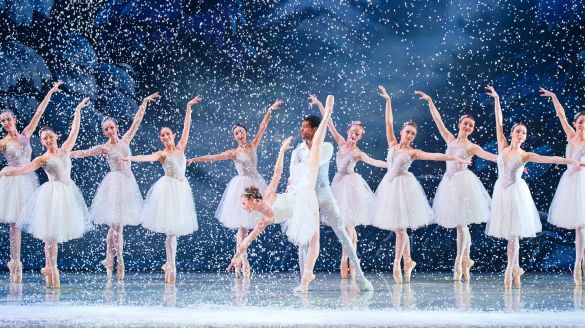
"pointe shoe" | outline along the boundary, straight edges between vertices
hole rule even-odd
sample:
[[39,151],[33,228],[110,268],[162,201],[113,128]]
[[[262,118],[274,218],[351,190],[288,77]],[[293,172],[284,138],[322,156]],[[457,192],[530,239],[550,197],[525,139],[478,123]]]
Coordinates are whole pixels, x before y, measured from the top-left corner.
[[116,273],[118,280],[123,280],[125,276],[125,267],[123,258],[119,256],[117,260],[117,264]]
[[574,268],[573,275],[574,281],[576,286],[582,286],[582,270],[580,265],[575,265]]
[[168,274],[168,283],[174,285],[176,281],[176,266],[174,265],[169,265]]
[[100,263],[104,266],[105,270],[106,269],[107,279],[109,282],[112,278],[113,270],[113,258],[107,257]]
[[518,267],[515,267],[512,272],[514,288],[519,289],[521,288],[521,277],[525,272],[522,268]]
[[244,279],[249,279],[251,275],[251,270],[250,265],[247,259],[248,258],[243,258],[242,261],[242,275]]
[[44,281],[45,279],[45,286],[46,288],[50,288],[51,286],[51,280],[50,275],[49,277],[50,272],[49,268],[45,267],[44,267],[40,270],[41,276],[42,274]]
[[18,283],[18,284],[22,283],[22,276],[23,266],[21,261],[17,261],[15,264],[14,268],[15,270],[14,283]]
[[300,293],[306,294],[308,292],[308,288],[310,283],[315,280],[315,275],[312,273],[304,273],[302,277],[300,285],[296,287],[294,291]]
[[409,284],[411,276],[412,272],[416,265],[416,262],[412,260],[408,260],[410,261],[405,261],[404,266],[404,281]]
[[467,257],[463,259],[462,264],[463,274],[464,278],[466,281],[470,280],[470,271],[471,267],[473,267],[475,262],[468,257]]
[[161,268],[164,272],[164,281],[165,283],[169,283],[169,271],[170,273],[169,266],[170,266],[168,262],[161,266]]
[[401,284],[402,282],[402,271],[399,263],[393,266],[393,278],[396,284]]
[[349,270],[348,264],[348,260],[345,258],[346,259],[342,259],[340,267],[340,275],[342,279],[346,279],[348,278]]
[[16,264],[14,260],[9,260],[11,261],[7,262],[7,266],[9,270],[9,282],[12,283],[14,282],[15,276],[15,264]]
[[52,282],[52,287],[58,289],[60,289],[60,282],[59,271],[57,267],[54,267],[52,270],[52,274],[51,278]]
[[459,265],[455,265],[454,268],[454,272],[453,279],[456,281],[460,281],[462,278],[463,273],[462,268],[463,267]]
[[512,278],[510,274],[508,269],[506,269],[504,275],[504,285],[506,290],[510,290],[512,287]]

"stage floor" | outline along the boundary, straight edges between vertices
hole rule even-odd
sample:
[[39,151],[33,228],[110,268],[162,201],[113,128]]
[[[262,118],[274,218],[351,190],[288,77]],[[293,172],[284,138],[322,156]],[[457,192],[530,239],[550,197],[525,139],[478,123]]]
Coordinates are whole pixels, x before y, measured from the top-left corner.
[[475,326],[585,326],[585,298],[581,288],[574,287],[570,274],[526,273],[521,290],[504,291],[502,274],[474,274],[470,283],[452,282],[449,272],[416,273],[411,284],[395,285],[390,273],[368,274],[376,290],[372,292],[361,293],[349,280],[340,280],[338,273],[317,273],[317,278],[308,295],[299,295],[292,292],[299,280],[298,273],[256,274],[248,282],[226,274],[198,273],[179,273],[175,287],[164,285],[162,273],[128,273],[124,282],[106,283],[104,273],[66,273],[61,274],[62,284],[61,291],[45,290],[40,274],[26,273],[23,285],[8,284],[7,274],[0,274],[0,326],[167,326],[171,325],[240,326],[362,326],[470,327]]

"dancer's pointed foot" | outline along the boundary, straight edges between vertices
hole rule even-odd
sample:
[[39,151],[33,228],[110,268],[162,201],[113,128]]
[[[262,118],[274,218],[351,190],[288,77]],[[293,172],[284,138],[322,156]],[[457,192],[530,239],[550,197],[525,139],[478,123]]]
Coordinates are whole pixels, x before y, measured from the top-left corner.
[[518,267],[515,267],[512,272],[514,288],[519,289],[521,288],[521,277],[525,272],[522,268]]
[[108,256],[100,263],[103,265],[106,270],[107,277],[107,281],[111,281],[113,272],[113,258]]
[[60,287],[60,282],[59,271],[57,267],[56,266],[51,268],[51,283],[53,288],[55,288],[59,289]]
[[166,263],[161,266],[163,267],[161,267],[164,272],[164,281],[165,283],[169,283],[169,279],[170,265],[167,261]]
[[14,282],[15,268],[14,269],[15,263],[15,261],[13,260],[9,260],[11,261],[7,262],[7,267],[9,270],[9,282],[12,283]]
[[504,273],[504,285],[506,290],[508,290],[512,288],[512,272],[510,272],[510,269],[506,269]]
[[301,280],[300,285],[295,288],[294,291],[296,293],[301,293],[305,294],[308,292],[309,284],[313,281],[315,280],[315,276],[313,273],[307,272],[309,273],[304,273]]
[[50,274],[51,276],[51,271],[48,267],[44,267],[40,270],[41,276],[42,274],[44,281],[45,279],[45,286],[46,288],[50,288],[51,286],[51,279]]
[[173,262],[173,264],[169,265],[168,272],[168,283],[174,285],[176,281],[176,266]]
[[396,284],[401,284],[402,282],[402,272],[401,267],[399,261],[398,263],[394,263],[393,268],[393,278]]
[[470,270],[474,265],[475,262],[468,257],[464,257],[466,258],[463,258],[462,263],[463,274],[465,281],[470,280]]
[[576,286],[582,286],[582,269],[580,265],[576,264],[574,267],[573,275],[574,281]]
[[14,267],[15,272],[14,276],[14,280],[13,282],[18,284],[22,283],[22,277],[23,265],[21,261],[16,261]]
[[453,279],[456,281],[460,281],[462,278],[463,272],[462,265],[460,264],[455,264],[454,269]]
[[123,280],[125,276],[125,267],[123,257],[119,256],[117,258],[117,264],[116,273],[118,280]]
[[407,283],[411,282],[410,281],[412,272],[416,265],[416,262],[410,259],[404,261],[404,281]]

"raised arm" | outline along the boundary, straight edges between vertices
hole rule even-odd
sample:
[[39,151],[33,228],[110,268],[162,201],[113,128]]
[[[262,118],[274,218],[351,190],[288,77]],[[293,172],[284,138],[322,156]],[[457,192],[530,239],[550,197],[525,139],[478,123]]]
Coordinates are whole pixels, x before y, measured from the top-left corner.
[[265,195],[266,198],[273,197],[276,193],[277,188],[279,184],[283,170],[284,162],[284,155],[286,151],[291,148],[290,143],[292,139],[292,136],[283,140],[278,156],[275,166],[273,176],[266,190]]
[[32,161],[26,165],[24,166],[18,167],[0,172],[0,177],[5,176],[13,176],[26,174],[35,170],[43,166],[46,161],[46,159],[45,154],[41,156],[37,157]]
[[393,117],[390,97],[383,86],[379,85],[378,88],[380,92],[380,96],[385,99],[385,123],[388,146],[390,148],[397,143],[397,139],[394,133],[393,126]]
[[469,162],[471,161],[462,159],[456,156],[444,154],[442,153],[430,153],[419,150],[415,150],[414,153],[414,158],[421,160],[444,161],[455,161],[460,165],[467,165],[471,163]]
[[46,109],[50,101],[52,95],[62,91],[58,88],[64,83],[61,81],[57,81],[53,86],[46,95],[42,102],[39,105],[36,111],[28,125],[24,129],[22,133],[27,137],[30,138],[36,129],[40,120]]
[[[328,121],[328,127],[334,139],[338,145],[338,146],[342,146],[345,142],[345,140],[343,136],[338,132],[334,124],[332,119]],[[311,105],[316,105],[320,111],[320,112],[323,117],[325,113],[325,109],[322,103],[313,95],[309,95],[309,98]]]
[[281,105],[284,103],[282,100],[276,100],[268,109],[259,127],[255,137],[252,142],[252,147],[257,148],[262,139],[267,127],[273,110],[279,110]]
[[141,123],[147,107],[148,103],[156,100],[160,98],[160,96],[158,93],[154,93],[149,96],[144,98],[143,101],[135,115],[132,124],[127,132],[123,135],[122,139],[129,144],[132,140],[137,132],[138,128]]
[[498,146],[498,149],[501,150],[507,147],[508,145],[505,135],[503,131],[503,116],[501,108],[500,99],[498,95],[493,87],[488,85],[484,88],[487,90],[487,94],[493,98],[495,103],[494,105],[496,125],[496,130]]
[[186,148],[190,132],[191,120],[191,112],[192,106],[199,103],[203,99],[198,96],[189,101],[186,106],[186,111],[184,121],[184,126],[182,132],[181,138],[176,147],[184,151]]
[[481,158],[485,160],[488,160],[493,162],[497,162],[497,155],[491,153],[486,151],[481,147],[478,145],[474,145],[471,150],[472,154]]
[[563,165],[574,164],[580,164],[580,162],[562,157],[556,156],[545,156],[530,152],[527,152],[522,155],[524,162],[529,162],[549,164],[559,164]]
[[388,168],[388,163],[385,161],[374,159],[369,156],[363,152],[361,150],[357,156],[358,161],[363,161],[363,162],[369,165],[381,168]]
[[89,106],[89,97],[84,97],[81,103],[77,106],[75,110],[71,128],[69,135],[66,141],[62,144],[61,148],[66,152],[70,152],[75,144],[79,131],[80,127],[81,113],[81,109]]
[[135,162],[154,162],[159,161],[162,159],[162,155],[160,151],[147,155],[136,155],[127,157],[123,159],[124,161]]
[[192,158],[187,161],[188,166],[189,165],[193,163],[200,162],[209,162],[214,161],[229,160],[234,159],[237,153],[236,150],[232,149],[233,150],[228,150],[218,154],[208,155],[201,156]]
[[71,159],[72,158],[77,158],[92,157],[97,156],[104,155],[108,152],[107,151],[104,145],[98,145],[89,149],[72,151],[70,154]]
[[415,91],[415,94],[419,95],[421,100],[427,101],[433,120],[438,128],[441,135],[445,142],[448,144],[455,139],[452,133],[447,129],[442,120],[441,116],[439,112],[435,106],[433,101],[431,97],[421,91]]
[[567,119],[565,113],[564,109],[557,97],[554,93],[543,88],[540,88],[539,92],[541,93],[541,96],[550,97],[553,103],[555,110],[556,114],[559,119],[563,129],[568,139],[570,139],[575,135],[575,131]]

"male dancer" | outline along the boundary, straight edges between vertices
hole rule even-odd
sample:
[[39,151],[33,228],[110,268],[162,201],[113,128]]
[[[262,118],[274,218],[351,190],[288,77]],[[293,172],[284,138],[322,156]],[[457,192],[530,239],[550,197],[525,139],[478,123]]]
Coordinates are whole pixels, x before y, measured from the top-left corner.
[[[322,146],[319,171],[317,179],[316,190],[319,206],[320,215],[323,222],[331,227],[342,245],[343,251],[347,254],[355,269],[356,273],[356,281],[362,291],[374,290],[372,284],[367,280],[362,271],[357,255],[356,251],[344,227],[344,222],[330,188],[329,177],[329,163],[333,153],[333,147],[331,143],[325,142]],[[304,141],[293,150],[290,165],[290,173],[289,184],[295,184],[295,178],[302,174],[309,156],[313,137],[321,121],[320,118],[314,115],[308,115],[303,118],[300,131],[301,136]],[[299,264],[302,273],[305,264],[305,260],[308,249],[308,245],[299,246]]]

